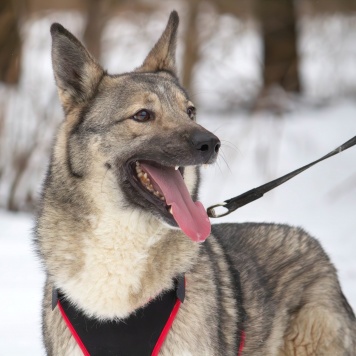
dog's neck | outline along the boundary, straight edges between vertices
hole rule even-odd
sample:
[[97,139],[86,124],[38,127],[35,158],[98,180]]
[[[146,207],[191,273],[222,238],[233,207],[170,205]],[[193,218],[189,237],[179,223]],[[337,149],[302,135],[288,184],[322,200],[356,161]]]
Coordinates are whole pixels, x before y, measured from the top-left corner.
[[[140,209],[122,209],[116,199],[105,193],[111,182],[107,176],[107,182],[90,182],[91,189],[84,191],[101,192],[94,197],[89,194],[85,198],[94,208],[89,209],[84,206],[76,211],[70,208],[63,210],[60,203],[57,210],[55,202],[56,191],[63,188],[51,183],[45,194],[50,197],[51,203],[43,206],[43,210],[39,224],[39,241],[44,257],[50,260],[48,274],[55,287],[61,289],[69,299],[90,316],[95,316],[100,319],[124,318],[162,291],[172,287],[174,277],[189,270],[194,263],[200,246],[193,242],[179,230],[174,230],[167,227],[150,214]],[[96,189],[95,184],[100,185],[100,190]]]
[[[141,233],[133,234],[132,229],[128,230],[118,222],[104,217],[100,218],[97,226],[90,235],[83,236],[81,243],[83,254],[83,267],[71,278],[66,278],[59,281],[61,289],[66,293],[71,300],[75,302],[85,310],[101,318],[122,318],[128,316],[131,312],[145,304],[163,290],[172,287],[172,278],[189,269],[194,259],[197,249],[197,244],[193,244],[189,239],[178,231],[169,231],[165,228],[158,228],[154,234],[145,235]],[[138,225],[142,223],[142,217],[136,213],[131,214],[124,219]]]

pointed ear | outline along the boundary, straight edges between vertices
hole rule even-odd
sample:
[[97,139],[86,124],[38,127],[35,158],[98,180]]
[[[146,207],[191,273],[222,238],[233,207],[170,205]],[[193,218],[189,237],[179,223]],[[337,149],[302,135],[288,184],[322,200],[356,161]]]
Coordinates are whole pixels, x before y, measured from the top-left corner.
[[179,21],[179,17],[177,12],[173,11],[170,15],[167,25],[163,33],[158,41],[149,53],[144,62],[142,66],[136,69],[136,71],[141,72],[155,72],[160,70],[164,70],[169,71],[176,75],[176,65],[175,56],[176,48],[177,32]]
[[58,93],[64,109],[66,112],[74,106],[88,101],[93,95],[104,73],[102,68],[89,53],[79,40],[68,31],[61,24],[55,23],[51,25],[52,45],[52,62]]

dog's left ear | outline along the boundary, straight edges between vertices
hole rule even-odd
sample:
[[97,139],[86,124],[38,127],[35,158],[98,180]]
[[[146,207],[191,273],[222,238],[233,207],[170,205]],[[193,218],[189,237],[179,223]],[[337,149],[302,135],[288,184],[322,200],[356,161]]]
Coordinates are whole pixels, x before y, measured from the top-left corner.
[[52,63],[57,87],[62,105],[65,111],[69,110],[73,107],[87,102],[94,94],[97,86],[104,74],[104,70],[102,68],[90,54],[78,39],[61,25],[57,23],[51,25],[52,45]]
[[144,62],[142,66],[136,69],[137,72],[154,72],[158,71],[163,70],[171,72],[176,76],[176,63],[175,56],[176,48],[177,32],[179,21],[179,17],[177,12],[173,11],[170,15],[167,25],[163,33],[158,41],[149,53]]

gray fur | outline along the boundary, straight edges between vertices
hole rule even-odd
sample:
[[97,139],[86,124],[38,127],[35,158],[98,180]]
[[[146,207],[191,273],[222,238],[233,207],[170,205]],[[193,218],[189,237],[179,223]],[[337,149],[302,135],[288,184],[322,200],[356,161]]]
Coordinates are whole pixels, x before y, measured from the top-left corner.
[[[133,72],[120,75],[108,75],[75,37],[58,24],[52,26],[53,46],[53,67],[60,98],[66,117],[58,131],[47,176],[43,188],[42,201],[37,223],[35,241],[46,272],[43,305],[43,338],[48,355],[81,355],[57,308],[51,309],[51,292],[53,287],[60,288],[69,300],[88,315],[99,320],[124,319],[153,297],[173,287],[173,278],[182,273],[186,273],[186,297],[161,350],[161,355],[237,355],[242,330],[247,334],[243,355],[338,355],[351,356],[356,354],[356,327],[355,317],[340,288],[335,269],[318,242],[300,229],[282,225],[264,224],[214,224],[210,237],[202,244],[194,243],[180,230],[175,228],[169,214],[144,197],[130,177],[130,162],[143,159],[157,162],[165,166],[180,166],[188,189],[195,200],[199,183],[198,168],[201,164],[215,162],[218,146],[208,152],[193,145],[197,137],[205,137],[216,145],[217,138],[199,125],[187,113],[192,104],[176,78],[175,47],[179,15],[173,11],[163,34],[140,68]],[[155,117],[146,122],[136,122],[132,115],[143,109],[151,110]]]

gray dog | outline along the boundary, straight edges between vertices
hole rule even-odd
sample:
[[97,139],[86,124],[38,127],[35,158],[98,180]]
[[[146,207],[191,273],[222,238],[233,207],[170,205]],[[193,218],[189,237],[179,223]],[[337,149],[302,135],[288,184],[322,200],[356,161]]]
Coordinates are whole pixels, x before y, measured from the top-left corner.
[[47,355],[244,355],[350,355],[356,355],[356,329],[355,316],[340,288],[335,269],[317,241],[298,228],[269,224],[220,224],[211,226],[203,206],[197,199],[200,165],[214,163],[221,144],[217,137],[196,123],[195,117],[196,109],[177,79],[175,60],[178,14],[172,11],[165,30],[140,67],[132,72],[109,76],[76,38],[59,24],[52,25],[51,32],[53,40],[52,55],[54,74],[65,116],[57,134],[43,190],[42,200],[36,228],[36,245],[47,274],[43,303],[43,335]]

